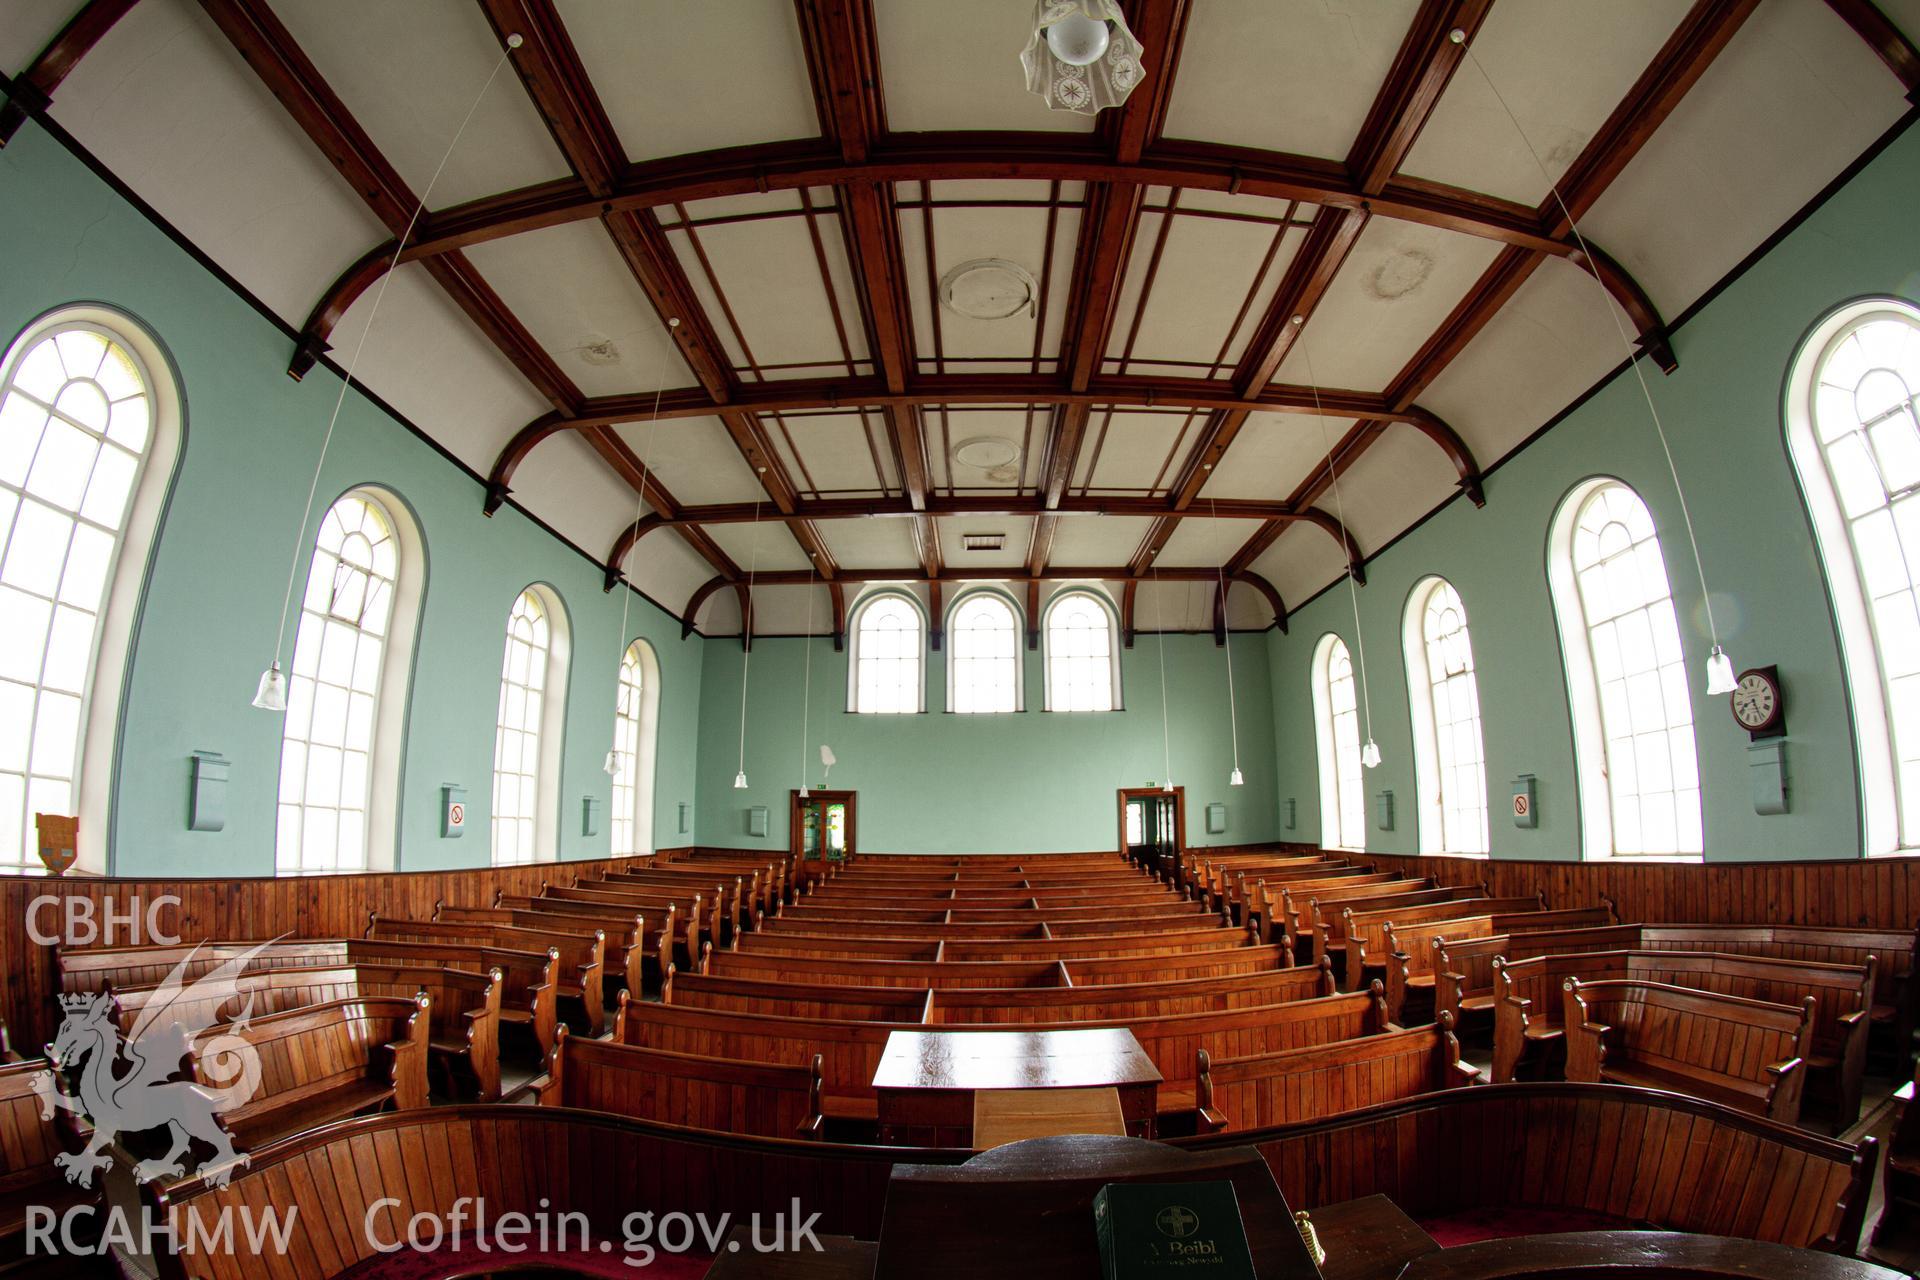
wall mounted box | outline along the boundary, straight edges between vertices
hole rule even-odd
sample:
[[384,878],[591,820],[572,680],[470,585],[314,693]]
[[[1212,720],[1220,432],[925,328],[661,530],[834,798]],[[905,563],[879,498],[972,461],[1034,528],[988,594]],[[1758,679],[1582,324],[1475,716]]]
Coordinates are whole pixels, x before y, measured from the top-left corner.
[[687,802],[679,802],[677,808],[678,833],[685,834],[690,831],[691,817],[691,805]]
[[1379,791],[1374,798],[1376,825],[1380,831],[1394,831],[1394,794],[1391,789]]
[[1296,830],[1297,820],[1297,799],[1289,798],[1283,802],[1282,811],[1282,818],[1284,829],[1289,830]]
[[1776,738],[1754,743],[1748,747],[1753,806],[1756,813],[1762,815],[1778,815],[1790,812],[1788,781],[1786,767],[1786,740]]
[[749,836],[763,837],[767,835],[769,826],[768,809],[764,806],[751,806],[746,811],[746,820],[747,832]]
[[596,797],[588,796],[583,798],[582,813],[582,835],[591,837],[599,833],[599,811],[601,803]]
[[226,814],[226,791],[231,763],[222,755],[216,752],[196,750],[190,754],[190,781],[188,829],[195,831],[220,831],[224,829]]
[[1212,834],[1224,833],[1227,829],[1227,811],[1224,803],[1214,802],[1206,806],[1205,816],[1207,833]]
[[461,838],[464,834],[466,810],[466,787],[454,784],[442,784],[442,838]]
[[1515,827],[1535,830],[1538,825],[1535,774],[1520,774],[1512,782],[1511,811]]

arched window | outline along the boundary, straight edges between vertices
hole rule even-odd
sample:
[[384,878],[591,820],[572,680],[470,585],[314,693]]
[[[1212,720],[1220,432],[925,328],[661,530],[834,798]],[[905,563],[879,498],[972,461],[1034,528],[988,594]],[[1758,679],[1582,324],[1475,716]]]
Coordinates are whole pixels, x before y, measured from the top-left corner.
[[653,853],[653,800],[658,723],[659,673],[656,655],[646,641],[635,639],[622,656],[618,678],[614,745],[617,767],[612,783],[611,853],[614,857]]
[[491,814],[492,861],[496,865],[550,861],[557,857],[558,789],[568,653],[566,621],[558,599],[548,588],[535,584],[519,594],[509,615],[497,719]]
[[0,698],[0,873],[42,870],[34,837],[36,813],[79,816],[78,864],[83,871],[106,872],[112,770],[122,683],[148,560],[178,449],[181,426],[179,397],[156,342],[116,313],[78,306],[44,317],[12,344],[0,369]]
[[1489,850],[1486,767],[1475,665],[1464,606],[1453,585],[1435,576],[1418,584],[1408,601],[1403,632],[1415,752],[1420,844],[1423,853],[1486,854]]
[[1102,712],[1115,710],[1120,704],[1120,679],[1116,629],[1112,614],[1104,603],[1087,591],[1068,591],[1055,596],[1045,614],[1047,710],[1057,712]]
[[1018,712],[1022,706],[1020,624],[1014,610],[1003,598],[989,591],[978,591],[964,597],[951,612],[947,632],[948,710],[958,713]]
[[420,558],[417,531],[373,490],[360,489],[339,498],[321,519],[298,622],[283,733],[277,808],[276,867],[282,873],[359,871],[394,867],[397,784],[403,747],[408,668],[420,596]]
[[1638,493],[1615,479],[1586,481],[1565,498],[1553,524],[1549,557],[1550,581],[1567,670],[1586,852],[1591,857],[1613,854],[1699,854],[1703,848],[1701,797],[1691,707],[1678,624],[1660,544],[1651,514]]
[[1359,717],[1353,666],[1347,646],[1338,636],[1328,633],[1317,645],[1312,662],[1312,688],[1321,797],[1322,843],[1328,848],[1363,849],[1366,845],[1364,788],[1361,755]]
[[1839,630],[1852,704],[1863,801],[1866,852],[1878,854],[1920,846],[1920,309],[1900,300],[1872,299],[1846,306],[1824,320],[1808,338],[1790,375],[1785,409],[1790,449],[1810,512]]
[[919,610],[905,597],[891,592],[873,596],[859,608],[853,623],[852,688],[852,711],[869,714],[910,714],[924,711],[923,626]]

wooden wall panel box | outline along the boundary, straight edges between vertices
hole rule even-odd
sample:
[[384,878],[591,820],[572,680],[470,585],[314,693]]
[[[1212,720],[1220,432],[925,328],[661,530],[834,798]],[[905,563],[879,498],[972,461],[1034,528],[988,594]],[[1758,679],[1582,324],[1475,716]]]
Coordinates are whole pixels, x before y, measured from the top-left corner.
[[191,753],[188,830],[217,832],[224,829],[226,818],[226,790],[231,764],[224,756],[214,752],[197,750]]
[[1376,826],[1382,831],[1394,831],[1394,793],[1390,788],[1376,793],[1374,800]]
[[1784,739],[1775,738],[1753,743],[1748,748],[1753,805],[1756,813],[1762,815],[1779,815],[1789,813],[1789,788],[1786,770],[1786,743]]
[[764,806],[750,806],[746,811],[746,831],[749,836],[764,837],[768,834],[769,826],[768,809]]
[[1255,1271],[1232,1181],[1218,1180],[1175,1183],[1114,1183],[1101,1187],[1094,1197],[1093,1206],[1104,1280],[1145,1280],[1149,1277],[1203,1275],[1212,1280],[1254,1280]]
[[1206,831],[1210,834],[1221,834],[1227,830],[1227,811],[1225,803],[1215,802],[1207,805],[1205,810],[1206,820]]

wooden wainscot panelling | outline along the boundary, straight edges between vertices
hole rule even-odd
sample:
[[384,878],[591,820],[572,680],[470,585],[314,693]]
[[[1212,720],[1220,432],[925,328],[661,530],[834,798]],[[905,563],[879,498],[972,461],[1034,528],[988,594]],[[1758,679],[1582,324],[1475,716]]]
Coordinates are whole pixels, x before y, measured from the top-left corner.
[[1594,904],[1603,896],[1613,901],[1622,922],[1768,923],[1912,930],[1920,918],[1920,857],[1802,861],[1679,863],[1618,859],[1595,862],[1557,862],[1427,856],[1407,857],[1368,853],[1359,857],[1385,870],[1399,870],[1411,876],[1432,876],[1445,885],[1485,881],[1494,896],[1543,891],[1554,907]]
[[8,976],[0,995],[0,1017],[17,1045],[31,1048],[50,1040],[55,1028],[55,945],[34,938],[68,939],[74,945],[134,945],[179,939],[267,939],[281,936],[355,938],[365,935],[372,915],[431,920],[438,905],[487,906],[499,894],[538,894],[545,883],[571,884],[577,876],[596,877],[645,865],[649,859],[620,858],[456,870],[273,878],[159,879],[0,877],[0,971]]

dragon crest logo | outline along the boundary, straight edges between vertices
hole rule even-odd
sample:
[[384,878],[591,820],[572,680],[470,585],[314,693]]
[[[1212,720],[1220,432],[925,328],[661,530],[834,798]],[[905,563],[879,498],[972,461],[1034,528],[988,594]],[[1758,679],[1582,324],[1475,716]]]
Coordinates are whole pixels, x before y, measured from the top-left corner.
[[[235,983],[268,942],[211,967],[194,982],[186,977],[201,961],[198,946],[180,961],[140,1008],[131,1028],[122,1029],[111,994],[62,995],[65,1016],[50,1050],[54,1068],[34,1080],[45,1120],[61,1109],[80,1114],[93,1126],[85,1149],[55,1157],[70,1182],[90,1188],[95,1173],[113,1163],[105,1151],[121,1136],[166,1129],[171,1146],[162,1154],[137,1164],[134,1175],[141,1182],[185,1174],[185,1158],[194,1139],[212,1147],[214,1155],[199,1167],[211,1183],[223,1186],[247,1161],[217,1117],[251,1100],[262,1080],[258,1051],[243,1035],[253,1010],[250,993],[238,1015],[222,1019],[220,1009],[239,996]],[[64,1090],[54,1072],[75,1073],[76,1097]]]

